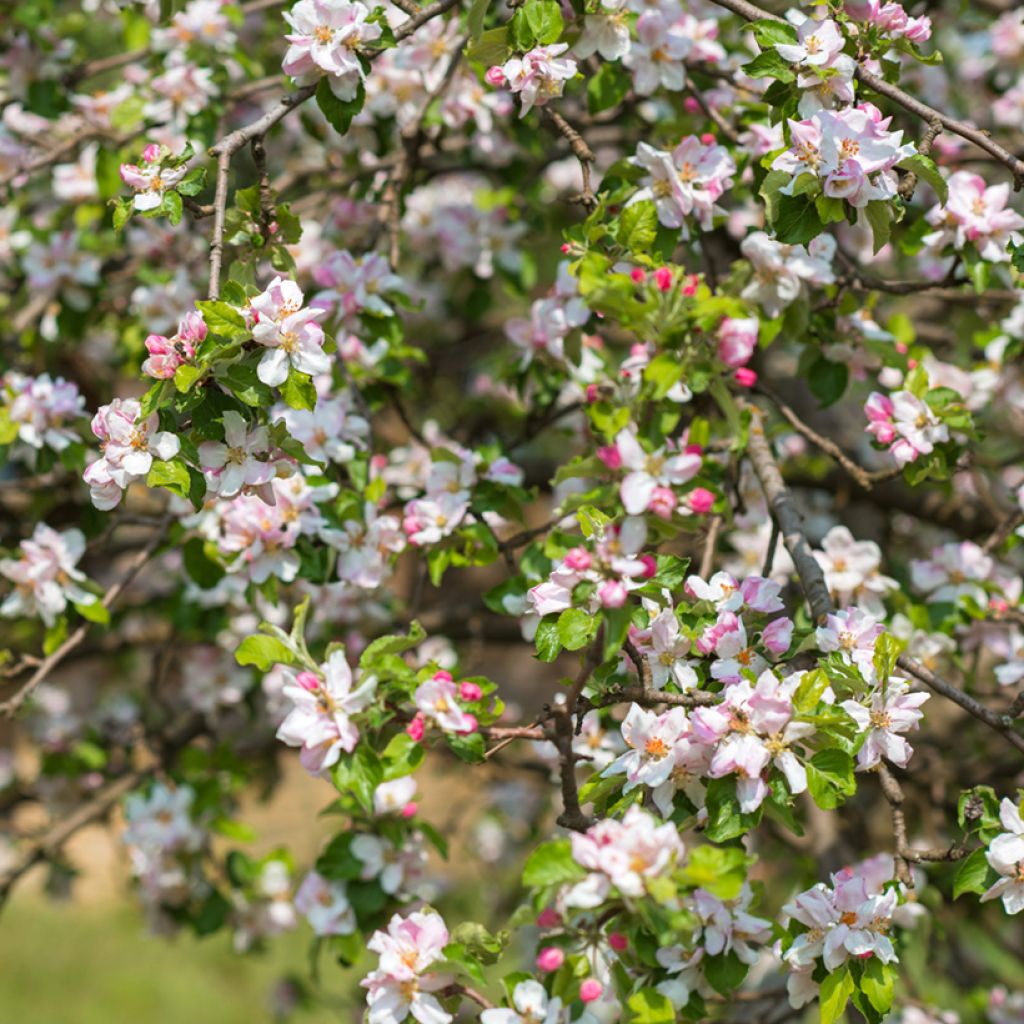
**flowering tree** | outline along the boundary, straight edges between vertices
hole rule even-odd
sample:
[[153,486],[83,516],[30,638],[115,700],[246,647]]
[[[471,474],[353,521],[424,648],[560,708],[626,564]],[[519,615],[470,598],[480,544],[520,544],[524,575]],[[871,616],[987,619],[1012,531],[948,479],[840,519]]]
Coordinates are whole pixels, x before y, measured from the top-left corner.
[[[786,10],[738,0],[402,0],[376,8],[357,0],[44,3],[16,5],[2,58],[0,264],[5,361],[0,398],[3,641],[0,715],[10,720],[0,774],[0,899],[36,864],[67,875],[66,841],[91,821],[120,819],[139,896],[155,929],[229,930],[241,952],[302,924],[362,994],[370,1024],[446,1024],[458,1014],[492,1024],[762,1020],[1022,1021],[1024,614],[1021,549],[1024,496],[1024,222],[1012,195],[1024,185],[1024,12],[1009,3],[818,2]],[[336,828],[314,863],[248,852],[239,798],[275,782],[275,764],[292,757],[319,780]],[[471,908],[445,864],[449,839],[417,807],[417,795],[453,763],[479,787],[479,818],[470,843],[493,883]],[[531,687],[508,677],[516,647],[535,655]],[[50,823],[26,831],[18,812],[42,804]]]

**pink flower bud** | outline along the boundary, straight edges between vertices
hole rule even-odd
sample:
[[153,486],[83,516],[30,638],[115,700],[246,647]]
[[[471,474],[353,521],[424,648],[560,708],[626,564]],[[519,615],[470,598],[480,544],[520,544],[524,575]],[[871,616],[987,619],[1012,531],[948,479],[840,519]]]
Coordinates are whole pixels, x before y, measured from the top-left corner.
[[417,743],[422,741],[425,733],[425,722],[422,716],[418,714],[414,718],[408,725],[405,730],[408,735]]
[[717,334],[717,350],[719,359],[729,367],[736,368],[744,366],[751,358],[757,345],[758,335],[758,321],[753,318],[725,318],[720,325]]
[[605,580],[598,589],[598,597],[603,608],[620,608],[625,604],[628,593],[623,583],[618,580]]
[[628,939],[624,934],[617,932],[611,932],[608,936],[608,942],[611,948],[617,952],[621,952],[628,948]]
[[557,947],[544,947],[537,956],[536,963],[537,967],[542,971],[548,973],[555,971],[564,963],[565,955],[563,951]]
[[709,132],[710,133],[703,133],[700,137],[701,142],[706,145],[711,145],[715,144],[716,140],[714,134]]
[[677,506],[678,500],[675,494],[671,489],[664,487],[655,487],[648,505],[648,511],[667,521],[671,518],[673,512]]
[[666,292],[672,288],[672,271],[667,267],[662,267],[654,272],[655,283],[659,291]]
[[561,916],[553,906],[548,906],[537,916],[536,923],[539,928],[546,929],[556,928],[561,925],[562,921]]
[[684,449],[685,454],[691,454],[702,455],[704,450],[702,445],[696,444],[687,444]]
[[789,648],[791,643],[794,625],[793,621],[787,617],[783,616],[770,622],[763,631],[761,640],[764,646],[772,653],[780,655],[785,653]]
[[476,717],[470,713],[464,711],[463,716],[467,723],[464,728],[457,730],[457,735],[470,735],[477,731],[478,727],[478,721]]
[[485,81],[489,84],[496,87],[500,87],[504,85],[506,81],[506,76],[502,66],[491,66],[485,74]]
[[149,143],[144,148],[142,152],[142,157],[145,162],[150,163],[156,162],[160,157],[161,148],[159,144],[155,143]]
[[908,359],[908,368],[912,370],[918,367],[918,361],[915,359]]
[[1009,605],[1007,601],[1003,599],[994,597],[989,599],[989,608],[995,613],[999,615],[1003,614],[1009,609]]
[[644,570],[642,574],[643,578],[648,579],[653,578],[657,572],[657,564],[654,556],[648,554],[640,556],[638,560],[644,564]]
[[747,367],[738,368],[734,373],[734,380],[742,387],[748,388],[752,387],[756,384],[758,377],[755,371]]
[[592,566],[592,557],[590,552],[584,547],[579,546],[569,550],[564,557],[563,562],[566,568],[576,572],[585,572]]
[[269,234],[274,235],[278,233],[280,229],[280,227],[277,221],[272,221],[268,226],[268,230]]
[[418,806],[416,802],[410,800],[401,810],[401,817],[408,819],[414,817],[418,810]]
[[682,294],[686,297],[691,297],[696,293],[699,283],[699,278],[697,274],[692,274],[687,277],[682,289]]
[[609,469],[616,470],[622,468],[622,457],[616,446],[602,446],[597,449],[596,455]]
[[700,106],[696,99],[691,96],[687,96],[684,100],[684,108],[687,113],[696,114],[700,112]]
[[593,1002],[600,998],[603,993],[603,986],[597,979],[589,978],[581,983],[579,997],[582,1002],[587,1003]]
[[695,514],[702,515],[707,514],[713,506],[715,501],[715,495],[706,488],[698,487],[689,493],[686,500],[689,507]]
[[646,279],[646,273],[641,267],[634,267],[630,273],[630,277],[633,282],[638,284],[643,283]]
[[434,673],[433,680],[440,682],[453,682],[453,677],[449,671],[441,669]]
[[480,700],[482,696],[482,689],[478,684],[471,682],[464,682],[459,685],[459,694],[462,699],[467,701],[474,702]]
[[296,683],[305,690],[309,692],[316,692],[320,687],[320,680],[314,673],[307,671],[303,671],[296,675]]
[[586,400],[588,404],[592,404],[598,400],[599,396],[599,389],[597,385],[592,383],[586,385],[585,394],[586,392]]

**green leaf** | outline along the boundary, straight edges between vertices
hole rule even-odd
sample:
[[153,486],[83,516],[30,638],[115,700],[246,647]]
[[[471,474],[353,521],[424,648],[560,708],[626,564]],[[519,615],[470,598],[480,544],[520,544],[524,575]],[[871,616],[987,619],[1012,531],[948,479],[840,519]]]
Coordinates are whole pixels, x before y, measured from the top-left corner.
[[316,390],[311,376],[301,372],[291,367],[287,378],[280,388],[282,399],[292,408],[304,410],[313,410],[316,405]]
[[360,669],[370,668],[373,662],[383,656],[399,654],[411,649],[421,643],[425,639],[426,634],[419,622],[414,620],[410,625],[408,635],[392,634],[374,639],[363,651],[359,660]]
[[522,881],[525,886],[535,888],[550,886],[578,880],[586,874],[586,870],[573,859],[570,840],[566,839],[558,839],[541,844],[528,857],[523,870]]
[[352,120],[362,109],[365,99],[365,89],[360,81],[356,94],[352,100],[344,101],[338,98],[331,89],[329,77],[325,76],[319,80],[315,95],[317,104],[327,120],[341,136],[347,133]]
[[875,1010],[882,1014],[887,1013],[892,1006],[894,985],[896,978],[896,971],[891,965],[882,963],[876,956],[866,962],[860,983],[861,990]]
[[804,196],[794,197],[779,194],[777,218],[772,225],[779,241],[788,244],[807,244],[823,232],[824,226],[819,217],[813,201]]
[[957,899],[965,893],[983,894],[988,887],[986,883],[989,872],[989,865],[986,858],[984,849],[978,849],[973,852],[959,864],[953,882],[953,899]]
[[187,541],[183,549],[183,560],[186,571],[191,579],[203,589],[209,589],[215,586],[225,575],[225,569],[207,555],[204,541],[197,536]]
[[588,644],[596,632],[599,622],[597,617],[581,609],[571,608],[562,612],[558,618],[557,625],[558,636],[562,646],[566,649],[572,651],[580,650]]
[[802,714],[806,714],[816,707],[829,684],[828,676],[820,668],[811,671],[805,672],[794,694],[793,700],[796,710]]
[[382,758],[384,762],[384,778],[388,781],[411,774],[422,764],[425,754],[422,744],[416,742],[406,732],[401,732],[394,735],[382,753]]
[[247,325],[243,316],[239,311],[224,301],[216,300],[196,301],[196,307],[202,315],[209,332],[228,341],[243,341],[251,338],[251,332]]
[[939,170],[934,160],[925,154],[917,153],[901,162],[898,166],[903,169],[915,173],[919,180],[926,182],[936,194],[941,205],[945,205],[948,199],[948,183]]
[[628,999],[627,1004],[630,1012],[627,1018],[628,1024],[672,1024],[676,1019],[675,1009],[667,997],[658,992],[653,988],[644,988],[633,994]]
[[616,63],[602,61],[598,73],[589,78],[587,84],[587,95],[588,111],[593,115],[620,105],[631,89],[631,77]]
[[161,206],[162,211],[166,214],[171,224],[175,225],[179,224],[182,218],[183,206],[182,197],[174,190],[165,192],[163,198]]
[[546,45],[558,42],[563,30],[563,20],[559,3],[554,0],[528,0],[522,9],[528,23],[538,44]]
[[469,33],[470,40],[475,41],[481,37],[490,1],[491,0],[473,0],[467,18],[467,26]]
[[820,1024],[834,1024],[842,1015],[850,998],[854,991],[854,982],[847,964],[838,970],[828,975],[821,983],[819,999]]
[[809,792],[819,807],[827,810],[834,809],[856,790],[853,759],[851,755],[837,748],[829,748],[815,754],[805,765],[807,775]]
[[479,764],[483,762],[486,749],[484,737],[478,731],[467,735],[447,734],[446,739],[449,748],[463,761],[470,764]]
[[90,602],[74,602],[74,606],[80,615],[88,621],[99,624],[105,625],[109,625],[110,621],[110,613],[108,608],[98,600]]
[[195,382],[203,375],[203,371],[197,367],[190,364],[182,364],[176,370],[174,376],[174,385],[178,392],[187,393]]
[[168,460],[154,460],[146,480],[146,486],[151,487],[163,487],[184,498],[188,497],[191,486],[191,480],[186,463],[179,456]]
[[735,952],[731,951],[724,955],[705,958],[702,963],[704,968],[705,976],[710,984],[723,996],[731,996],[736,992],[746,976],[749,967],[741,961]]
[[508,26],[500,27],[482,32],[479,37],[466,48],[465,53],[467,60],[487,68],[493,65],[502,64],[508,59],[510,49],[508,39]]
[[561,642],[557,620],[552,616],[548,616],[540,620],[535,636],[535,642],[538,659],[543,662],[551,662],[556,659],[561,649]]
[[113,212],[113,227],[116,232],[120,232],[131,217],[134,211],[133,200],[123,198],[116,201]]
[[252,665],[265,672],[278,663],[286,665],[293,664],[295,660],[293,652],[280,640],[274,637],[256,634],[245,638],[236,650],[235,655],[236,661],[241,665]]
[[633,251],[643,252],[648,251],[655,238],[658,224],[656,207],[653,201],[645,200],[627,205],[619,217],[616,232],[616,238],[619,244]]
[[236,363],[218,371],[217,375],[223,386],[239,400],[252,407],[265,408],[274,404],[274,393],[268,386],[259,381],[255,366],[245,363]]
[[765,18],[752,22],[749,27],[753,32],[758,45],[763,48],[772,47],[779,44],[792,44],[797,42],[798,36],[796,27],[785,21]]
[[340,793],[354,795],[365,811],[373,813],[373,794],[377,787],[383,780],[383,768],[377,755],[366,745],[360,744],[351,755],[342,759],[331,770],[332,781]]
[[766,49],[751,61],[744,65],[742,69],[750,78],[770,78],[788,85],[797,79],[790,66],[775,49]]
[[810,389],[823,406],[828,406],[836,402],[844,393],[847,386],[849,373],[848,368],[844,363],[834,362],[820,357],[809,367],[807,380]]
[[876,254],[890,241],[893,220],[893,208],[891,202],[884,200],[873,200],[864,207],[863,212],[872,230],[873,236],[873,250]]
[[44,635],[43,648],[43,652],[45,656],[49,656],[63,644],[68,634],[67,616],[61,615],[52,626],[48,627]]

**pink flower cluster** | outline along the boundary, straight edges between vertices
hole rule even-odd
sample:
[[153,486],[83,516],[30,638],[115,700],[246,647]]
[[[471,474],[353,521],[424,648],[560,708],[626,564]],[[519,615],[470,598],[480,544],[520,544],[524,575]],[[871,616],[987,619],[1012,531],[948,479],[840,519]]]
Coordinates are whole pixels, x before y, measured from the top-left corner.
[[988,186],[981,176],[968,171],[957,171],[948,178],[949,195],[945,206],[937,205],[928,212],[926,219],[936,230],[924,237],[923,243],[939,253],[948,245],[959,251],[969,244],[974,246],[982,258],[991,262],[1009,262],[1010,256],[1007,250],[1010,243],[1020,244],[1023,239],[1021,233],[1024,228],[1024,217],[1009,207],[1010,185],[1006,183]]
[[353,100],[366,77],[358,53],[360,46],[380,40],[382,27],[370,20],[371,10],[358,0],[300,0],[284,17],[293,30],[286,37],[289,44],[281,69],[299,84],[310,84],[326,74],[332,91],[340,99],[347,102]]
[[892,963],[898,960],[889,932],[894,923],[900,923],[901,888],[893,884],[894,865],[891,856],[883,854],[833,874],[830,885],[819,883],[798,895],[783,907],[783,912],[803,928],[783,953],[783,959],[792,971],[788,984],[791,1003],[798,1007],[814,998],[819,988],[811,976],[820,961],[828,972],[836,971],[851,958],[864,959],[876,957],[883,963]]
[[504,87],[521,97],[520,117],[524,116],[535,106],[541,106],[562,94],[565,82],[575,77],[577,73],[577,61],[560,56],[570,48],[565,42],[536,47],[523,55],[511,58],[503,65],[490,67],[485,76],[488,83],[494,86]]
[[385,257],[375,253],[368,253],[356,258],[348,250],[336,250],[323,259],[313,270],[314,281],[325,290],[314,296],[311,306],[335,308],[345,317],[355,317],[364,311],[376,316],[391,316],[395,312],[384,297],[388,292],[405,291],[406,285],[402,278],[393,272]]
[[603,771],[604,775],[626,774],[625,793],[642,784],[650,788],[655,805],[666,818],[672,814],[675,792],[682,791],[699,810],[704,805],[703,779],[736,776],[739,805],[744,812],[754,812],[769,794],[768,775],[772,765],[780,770],[792,794],[807,790],[806,771],[795,749],[815,731],[811,724],[795,721],[792,695],[801,680],[797,675],[781,681],[769,670],[765,670],[753,686],[746,678],[729,684],[723,692],[723,703],[689,712],[679,706],[659,714],[632,704],[621,729],[628,750]]
[[325,315],[325,309],[304,308],[304,295],[295,282],[278,277],[273,279],[265,291],[251,300],[248,309],[252,322],[252,339],[267,350],[257,366],[257,376],[264,384],[274,387],[284,384],[292,370],[313,376],[330,371],[331,361],[323,350],[325,334],[317,321]]
[[198,311],[189,311],[179,323],[177,333],[170,338],[152,333],[144,342],[149,355],[142,365],[142,372],[147,375],[156,379],[172,379],[178,367],[194,359],[198,348],[207,335],[207,325]]
[[620,526],[607,526],[603,535],[595,544],[593,552],[583,546],[572,548],[552,571],[548,580],[531,588],[527,595],[528,610],[541,617],[573,607],[573,589],[584,581],[595,584],[596,588],[590,603],[593,609],[622,607],[631,589],[635,589],[656,573],[656,563],[652,555],[640,555],[647,536],[646,525],[641,517],[628,517]]
[[0,615],[7,617],[38,615],[47,627],[53,626],[58,616],[66,610],[68,603],[89,604],[96,602],[96,596],[81,586],[87,577],[76,567],[85,551],[85,535],[76,529],[58,532],[44,523],[37,523],[31,538],[20,544],[20,558],[0,558],[0,575],[14,584],[14,589],[0,605]]
[[420,1024],[448,1024],[453,1016],[444,1010],[434,993],[451,983],[451,976],[430,971],[431,965],[444,958],[444,949],[449,940],[449,933],[440,915],[432,911],[416,911],[403,918],[397,914],[391,918],[386,931],[375,931],[366,946],[379,957],[378,965],[361,983],[367,990],[367,1024],[398,1024],[411,1015]]
[[85,413],[85,401],[77,386],[61,377],[52,378],[47,373],[33,377],[10,371],[0,379],[0,402],[9,422],[17,427],[17,439],[31,449],[40,450],[45,446],[59,452],[78,439],[78,435],[69,424]]
[[923,43],[931,37],[932,25],[931,20],[928,16],[910,17],[900,3],[877,0],[845,0],[844,9],[848,16],[876,28],[892,39],[905,38],[914,43]]
[[869,422],[866,429],[880,445],[887,446],[898,465],[902,467],[933,451],[936,445],[950,440],[948,428],[935,414],[925,402],[905,389],[886,396],[878,392],[872,392],[864,406],[864,410]]
[[825,196],[842,199],[855,208],[862,208],[872,201],[892,199],[897,194],[898,178],[894,169],[896,165],[916,152],[914,145],[902,143],[903,130],[887,131],[892,118],[884,118],[876,107],[866,103],[836,111],[822,110],[802,122],[790,121],[791,147],[774,160],[771,168],[794,175],[792,181],[781,191],[791,195],[798,179],[806,173],[820,179]]
[[479,686],[473,683],[463,683],[457,687],[451,674],[445,670],[440,670],[418,686],[412,697],[417,709],[417,714],[407,728],[409,735],[418,742],[423,739],[428,724],[433,724],[443,732],[465,735],[476,731],[477,721],[474,715],[466,711],[460,706],[459,701],[473,702],[480,699],[481,693]]
[[123,182],[134,190],[133,204],[135,211],[144,212],[156,209],[161,206],[165,192],[172,190],[188,173],[187,163],[182,163],[176,166],[169,166],[164,163],[165,158],[170,155],[166,148],[155,144],[148,144],[143,151],[144,166],[125,164],[120,165],[120,176]]
[[115,399],[109,404],[101,407],[93,419],[91,426],[94,434],[100,441],[101,457],[90,464],[85,470],[84,479],[89,486],[92,503],[96,508],[106,511],[114,508],[120,503],[123,492],[133,481],[144,478],[149,472],[155,459],[166,461],[175,457],[180,449],[180,441],[173,433],[158,430],[158,416],[154,413],[144,419],[141,415],[141,404],[135,399]]
[[300,759],[306,770],[315,775],[337,763],[342,752],[352,753],[359,738],[359,730],[352,718],[369,707],[374,698],[377,682],[371,675],[354,688],[352,672],[343,650],[335,650],[317,672],[303,671],[295,673],[285,669],[286,680],[282,695],[292,702],[293,707],[277,731],[277,738],[288,745],[301,748]]
[[571,837],[573,859],[589,871],[588,876],[564,893],[564,905],[584,909],[596,908],[607,899],[613,889],[626,898],[642,897],[646,892],[648,881],[668,874],[683,858],[686,849],[673,823],[662,823],[638,806],[633,805],[620,821],[610,818],[599,821],[583,833],[574,832]]
[[713,136],[688,136],[670,153],[643,143],[638,144],[636,156],[630,161],[645,169],[649,174],[640,180],[641,189],[632,197],[627,205],[646,200],[654,201],[660,223],[671,228],[684,228],[683,238],[689,237],[687,222],[692,216],[705,231],[712,230],[714,214],[723,212],[714,204],[731,185],[736,166],[729,152],[722,146],[715,144]]

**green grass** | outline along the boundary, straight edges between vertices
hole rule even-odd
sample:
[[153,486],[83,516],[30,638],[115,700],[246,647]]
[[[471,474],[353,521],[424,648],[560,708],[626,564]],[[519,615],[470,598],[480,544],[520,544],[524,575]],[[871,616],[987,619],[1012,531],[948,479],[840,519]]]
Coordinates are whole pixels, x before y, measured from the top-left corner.
[[[203,941],[184,934],[170,940],[149,935],[137,909],[124,904],[90,906],[49,902],[38,896],[15,897],[0,918],[0,1021],[33,1024],[256,1024],[274,1021],[269,1000],[276,981],[286,975],[307,976],[310,930],[304,926],[276,940],[265,954],[234,955],[228,935],[221,933]],[[348,986],[326,956],[322,961],[326,985],[333,989],[332,1009],[323,1003],[295,1014],[295,1024],[321,1024],[354,1019],[351,987],[346,1000],[337,997]]]

